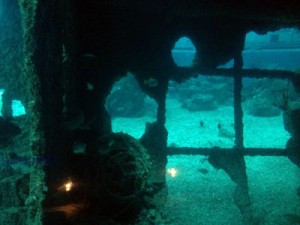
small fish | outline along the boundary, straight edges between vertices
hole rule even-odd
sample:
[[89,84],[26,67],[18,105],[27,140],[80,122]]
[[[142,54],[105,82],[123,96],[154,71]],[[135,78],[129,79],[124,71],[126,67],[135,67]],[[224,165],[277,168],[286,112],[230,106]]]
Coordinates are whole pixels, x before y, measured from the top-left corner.
[[75,142],[73,148],[73,153],[76,154],[85,153],[85,149],[87,144],[82,142]]
[[93,59],[97,57],[93,54],[89,53],[84,53],[86,54],[82,54],[81,56],[82,58]]
[[209,171],[209,170],[205,168],[202,168],[198,169],[199,172],[203,174],[207,174]]
[[152,77],[151,77],[146,80],[144,80],[144,85],[149,87],[150,88],[157,87],[159,83],[158,80]]
[[89,82],[87,82],[87,86],[86,86],[88,91],[93,91],[94,89],[94,84]]
[[204,121],[202,119],[199,124],[202,129],[204,126]]

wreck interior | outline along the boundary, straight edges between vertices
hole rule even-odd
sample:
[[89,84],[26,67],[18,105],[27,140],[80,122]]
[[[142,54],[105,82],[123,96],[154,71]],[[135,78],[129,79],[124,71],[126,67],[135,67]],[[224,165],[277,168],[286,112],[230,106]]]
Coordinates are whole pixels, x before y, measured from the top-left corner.
[[[283,225],[300,223],[300,182],[299,178],[300,154],[300,56],[300,2],[291,0],[230,1],[163,0],[157,1],[93,0],[84,1],[79,0],[44,1],[36,0],[1,0],[0,7],[1,51],[0,87],[3,91],[2,98],[0,128],[1,169],[0,180],[0,224],[80,224],[131,225],[162,224],[206,224]],[[267,106],[259,112],[261,117],[267,117],[264,113],[273,113],[281,118],[280,126],[286,133],[279,146],[275,131],[269,136],[264,136],[262,130],[255,130],[252,125],[261,121],[247,115],[245,101],[252,94],[262,90],[272,96],[271,84],[275,86],[277,81],[282,90],[275,104],[277,110],[271,111],[272,103],[261,102],[260,97],[251,101]],[[256,55],[262,55],[273,47],[282,50],[282,43],[287,44],[283,47],[293,50],[290,67],[284,68],[260,66],[267,58],[249,60],[254,49]],[[203,114],[185,114],[192,116],[180,117],[173,113],[176,102],[172,97],[182,93],[182,107],[191,110],[203,110],[204,104],[208,107]],[[217,106],[209,101],[212,92],[218,96],[217,102],[225,104],[215,120],[210,111]],[[231,115],[229,119],[232,132],[224,130],[222,110],[229,106]],[[280,179],[272,179],[252,165],[256,163],[265,164],[267,170]],[[205,97],[191,101],[191,85],[195,85]],[[137,128],[131,117],[139,117],[142,112],[148,120],[139,122],[143,128]],[[264,43],[251,42],[251,35],[268,35]],[[211,135],[204,132],[207,127],[213,127],[220,136],[210,141]],[[119,113],[131,103],[135,108],[118,119]],[[253,132],[261,140],[260,144],[253,144],[252,139]],[[294,34],[298,39],[284,39],[287,31]],[[294,179],[295,186],[289,186],[283,178]],[[265,180],[266,186],[258,186],[254,179]],[[254,188],[264,190],[265,195],[255,195]],[[283,50],[278,52],[278,61],[285,59]],[[196,135],[186,135],[186,130],[198,130]],[[176,170],[179,165],[197,169]],[[280,213],[272,212],[272,207],[282,207]],[[180,137],[173,136],[173,132],[182,129]],[[274,138],[270,145],[264,145],[264,140]],[[274,200],[279,196],[286,199],[282,202]],[[269,199],[265,205],[259,201],[264,198]],[[185,192],[178,191],[181,184],[185,188]],[[141,113],[141,104],[148,103]],[[204,114],[211,119],[207,120],[201,119]],[[182,146],[177,140],[186,140]],[[199,203],[191,204],[192,198]],[[272,121],[266,126],[274,126]],[[256,87],[249,89],[250,84]]]

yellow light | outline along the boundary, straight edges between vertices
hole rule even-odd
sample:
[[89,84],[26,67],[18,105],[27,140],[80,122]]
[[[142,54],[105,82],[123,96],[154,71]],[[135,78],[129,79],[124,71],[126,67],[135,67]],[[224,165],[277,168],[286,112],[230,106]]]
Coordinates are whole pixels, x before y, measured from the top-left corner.
[[74,186],[74,183],[73,182],[69,180],[70,181],[67,181],[64,185],[66,193],[67,192],[71,191]]
[[178,171],[177,169],[173,168],[169,168],[167,171],[167,172],[171,177],[175,177],[177,175]]

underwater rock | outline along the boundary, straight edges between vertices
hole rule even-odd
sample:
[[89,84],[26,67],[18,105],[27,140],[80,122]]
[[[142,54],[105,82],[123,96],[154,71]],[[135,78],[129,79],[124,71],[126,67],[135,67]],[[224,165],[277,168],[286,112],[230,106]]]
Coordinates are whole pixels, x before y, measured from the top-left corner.
[[300,152],[299,150],[300,146],[300,142],[298,137],[293,137],[288,140],[286,145],[287,153],[289,160],[293,163],[299,167],[300,167]]
[[142,92],[139,88],[138,84],[133,76],[134,75],[128,75],[115,84],[109,96],[107,97],[105,106],[111,117],[139,117],[144,116],[145,112],[145,102],[146,94]]
[[212,95],[198,95],[190,99],[186,99],[182,104],[182,108],[184,108],[192,112],[197,111],[208,111],[215,110],[218,108],[217,103]]
[[141,145],[139,141],[126,134],[120,133],[117,133],[99,138],[95,143],[88,145],[87,151],[94,163],[91,167],[91,174],[96,175],[92,179],[93,185],[90,191],[92,195],[94,206],[106,216],[122,221],[134,219],[139,214],[142,209],[146,190],[148,189],[149,172],[152,165],[148,151]]
[[223,138],[234,139],[235,137],[235,133],[234,124],[226,125],[219,123],[217,127],[219,131],[218,132],[218,136]]
[[247,113],[253,116],[260,117],[275,117],[280,115],[281,111],[281,110],[273,105],[271,101],[265,98],[261,98],[258,96],[256,96],[254,97],[246,103],[246,109]]
[[[141,145],[139,141],[126,134],[120,133],[113,133],[113,134],[101,137],[94,141],[88,143],[85,153],[74,154],[70,158],[71,163],[70,171],[62,176],[58,175],[55,181],[55,185],[51,185],[49,191],[47,189],[48,197],[44,204],[44,212],[47,218],[57,217],[60,213],[65,216],[61,218],[67,222],[63,224],[80,224],[119,224],[120,221],[124,224],[135,220],[146,207],[145,199],[149,191],[149,173],[152,166],[152,162],[147,150]],[[67,190],[67,184],[70,184]],[[108,220],[115,223],[111,223],[106,220]]]
[[169,94],[176,96],[181,102],[185,102],[187,98],[188,99],[196,98],[200,95],[206,96],[207,95],[213,96],[214,100],[216,101],[218,105],[232,105],[233,93],[233,84],[232,79],[222,77],[208,76],[200,76],[196,78],[191,78],[183,83],[179,84],[172,82],[169,83]]
[[299,137],[300,135],[300,104],[299,102],[295,102],[297,103],[290,104],[289,108],[283,113],[284,127],[291,135],[293,137]]

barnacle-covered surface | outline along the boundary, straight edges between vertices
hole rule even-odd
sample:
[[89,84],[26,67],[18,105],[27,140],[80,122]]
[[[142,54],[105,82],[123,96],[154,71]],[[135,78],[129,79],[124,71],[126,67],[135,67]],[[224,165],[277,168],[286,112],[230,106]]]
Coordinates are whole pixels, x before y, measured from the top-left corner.
[[89,144],[86,150],[86,154],[78,154],[72,157],[72,170],[69,171],[68,176],[60,176],[61,183],[54,188],[49,190],[49,196],[44,204],[44,212],[47,218],[59,221],[60,218],[69,223],[74,224],[80,223],[91,224],[98,222],[103,224],[109,220],[113,220],[117,223],[128,223],[138,218],[142,211],[153,207],[148,199],[151,199],[153,192],[153,185],[150,180],[150,176],[152,165],[152,161],[147,150],[137,140],[126,134],[122,133],[117,133],[101,137],[96,141]]
[[[103,210],[107,215],[112,214],[112,217],[119,218],[126,218],[130,220],[130,216],[135,217],[142,205],[149,186],[148,182],[150,171],[152,165],[149,154],[145,148],[136,140],[128,135],[121,133],[117,133],[109,136],[105,136],[97,140],[95,144],[87,149],[87,154],[98,156],[98,162],[95,163],[94,168],[95,177],[92,184],[93,200],[98,204],[106,206]],[[106,204],[101,203],[106,202]]]

